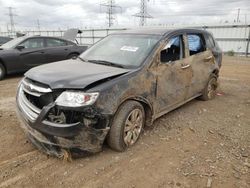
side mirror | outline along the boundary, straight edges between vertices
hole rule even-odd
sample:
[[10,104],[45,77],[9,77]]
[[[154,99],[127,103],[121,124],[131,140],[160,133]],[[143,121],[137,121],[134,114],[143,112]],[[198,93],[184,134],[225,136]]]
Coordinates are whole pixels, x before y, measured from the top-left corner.
[[21,51],[21,50],[25,48],[25,47],[21,45],[17,45],[19,46],[16,46],[16,49]]

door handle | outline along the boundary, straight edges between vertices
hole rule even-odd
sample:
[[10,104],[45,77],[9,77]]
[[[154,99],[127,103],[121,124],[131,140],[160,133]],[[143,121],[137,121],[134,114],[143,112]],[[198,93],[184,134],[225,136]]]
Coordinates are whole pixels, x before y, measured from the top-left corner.
[[205,61],[208,61],[212,59],[213,58],[212,54],[211,56],[205,58]]
[[190,64],[183,64],[181,68],[184,69],[191,67],[190,66]]

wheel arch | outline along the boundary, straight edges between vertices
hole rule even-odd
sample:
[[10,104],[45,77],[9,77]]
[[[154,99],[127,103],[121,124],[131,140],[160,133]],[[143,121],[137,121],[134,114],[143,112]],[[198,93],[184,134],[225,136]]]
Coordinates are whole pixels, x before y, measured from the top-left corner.
[[0,58],[0,64],[2,64],[5,69],[5,70],[7,74],[7,68],[4,61]]
[[212,71],[212,75],[213,73],[218,79],[219,75],[219,69],[215,69]]
[[71,52],[67,55],[69,56],[74,54],[79,55],[80,55],[80,53],[75,51],[73,52]]
[[145,125],[147,126],[151,126],[153,122],[153,107],[150,102],[146,99],[142,97],[138,96],[130,96],[132,97],[128,97],[121,102],[116,109],[115,114],[121,106],[128,101],[136,101],[140,103],[143,107],[145,112]]

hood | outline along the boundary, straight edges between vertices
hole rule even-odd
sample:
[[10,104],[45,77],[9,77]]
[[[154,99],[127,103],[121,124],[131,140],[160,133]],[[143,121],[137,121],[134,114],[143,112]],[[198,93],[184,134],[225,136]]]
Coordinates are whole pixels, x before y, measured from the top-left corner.
[[72,60],[67,60],[49,64],[43,65],[32,69],[25,73],[25,76],[30,79],[47,85],[52,89],[57,89],[61,88],[68,89],[83,89],[89,85],[102,80],[112,77],[118,76],[125,73],[129,72],[129,69],[125,69],[108,66],[104,65],[100,65],[92,63],[84,62],[78,59],[75,60],[71,59]]
[[70,29],[66,31],[65,30],[63,37],[62,38],[67,40],[74,41],[76,39],[77,35],[78,34],[83,33],[78,29]]

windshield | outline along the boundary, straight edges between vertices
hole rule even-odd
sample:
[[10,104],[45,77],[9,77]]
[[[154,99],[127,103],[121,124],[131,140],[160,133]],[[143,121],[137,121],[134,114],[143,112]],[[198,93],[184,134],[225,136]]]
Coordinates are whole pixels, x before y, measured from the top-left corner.
[[126,68],[132,68],[140,66],[145,59],[159,40],[161,36],[141,35],[110,35],[91,47],[82,54],[81,53],[80,58],[90,62],[99,63],[109,63],[110,66],[116,64]]
[[1,48],[9,49],[15,47],[17,45],[22,41],[28,37],[18,37],[20,38],[16,38],[2,45]]
[[0,37],[0,44],[3,44],[11,40],[11,38],[5,37]]

